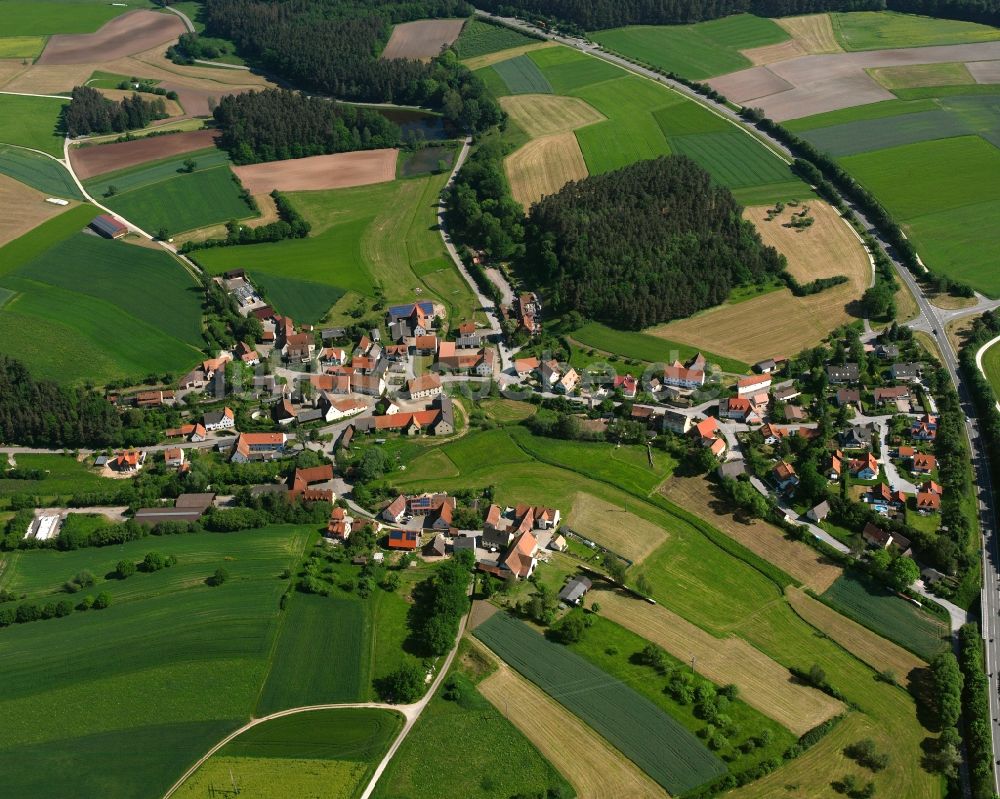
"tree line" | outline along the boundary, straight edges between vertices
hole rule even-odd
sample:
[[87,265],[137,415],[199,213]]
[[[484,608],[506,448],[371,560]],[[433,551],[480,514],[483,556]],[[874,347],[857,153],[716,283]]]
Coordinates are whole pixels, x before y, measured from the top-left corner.
[[570,183],[533,206],[526,223],[524,268],[534,282],[545,287],[549,301],[557,310],[575,311],[618,328],[638,329],[684,316],[725,301],[734,287],[761,282],[784,271],[785,261],[774,248],[763,245],[753,225],[741,219],[741,209],[728,189],[714,184],[706,171],[686,156],[670,156],[636,163],[616,171]]
[[236,164],[248,164],[334,153],[396,146],[400,139],[400,128],[378,111],[344,104],[283,89],[268,89],[263,91],[224,96],[214,111],[214,118],[223,131],[218,144],[229,153]]
[[63,109],[62,122],[68,135],[73,137],[91,134],[111,133],[143,128],[152,121],[167,117],[165,101],[161,98],[146,101],[137,92],[118,101],[110,100],[94,88],[86,86],[73,87],[70,103]]
[[241,56],[303,89],[349,100],[424,105],[441,110],[449,121],[468,131],[484,131],[504,116],[494,99],[488,94],[481,80],[462,65],[451,51],[427,63],[415,60],[378,58],[395,23],[425,18],[469,16],[473,9],[463,0],[289,0],[285,2],[266,2],[262,0],[206,0],[205,13],[207,34],[233,41]]
[[256,227],[241,224],[236,220],[232,220],[226,224],[227,235],[225,239],[212,238],[200,241],[186,241],[180,249],[180,253],[189,253],[195,250],[215,247],[274,242],[292,238],[306,238],[311,230],[311,225],[290,202],[288,198],[277,190],[273,190],[270,195],[274,201],[279,219],[273,222]]
[[698,22],[743,13],[772,17],[828,12],[873,11],[888,10],[995,24],[1000,20],[1000,2],[996,0],[712,0],[708,3],[703,0],[478,0],[477,7],[502,15],[526,17],[573,32],[603,29],[636,24],[681,24]]

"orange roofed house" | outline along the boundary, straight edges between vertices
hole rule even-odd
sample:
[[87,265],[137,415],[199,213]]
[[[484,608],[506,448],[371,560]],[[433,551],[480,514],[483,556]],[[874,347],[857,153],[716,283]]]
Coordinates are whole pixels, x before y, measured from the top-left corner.
[[231,456],[231,462],[244,463],[254,461],[264,461],[277,459],[284,454],[287,437],[284,433],[242,433],[238,437]]
[[393,550],[414,551],[418,548],[420,537],[419,531],[411,530],[393,530],[389,532],[388,547]]

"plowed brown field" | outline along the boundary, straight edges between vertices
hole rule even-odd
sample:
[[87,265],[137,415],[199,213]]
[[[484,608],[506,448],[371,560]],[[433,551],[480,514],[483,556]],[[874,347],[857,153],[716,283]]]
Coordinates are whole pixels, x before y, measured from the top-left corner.
[[37,63],[57,65],[80,64],[92,64],[138,53],[178,38],[186,29],[180,18],[173,14],[138,9],[111,20],[93,34],[58,34],[51,37]]
[[250,194],[268,193],[273,190],[290,191],[332,189],[373,184],[394,180],[397,152],[394,148],[316,156],[235,167],[234,171]]
[[[7,176],[0,174],[0,208],[4,209],[0,217],[0,246],[22,235],[43,222],[65,211],[67,207],[54,205],[45,202],[46,195]],[[78,203],[72,202],[71,207]]]
[[396,25],[382,55],[383,59],[412,59],[425,60],[439,55],[444,47],[449,46],[457,39],[465,23],[465,19],[439,19],[437,20],[420,20]]
[[82,180],[98,175],[151,161],[206,148],[212,146],[220,132],[212,129],[200,130],[138,139],[131,141],[70,149],[70,160],[78,176]]

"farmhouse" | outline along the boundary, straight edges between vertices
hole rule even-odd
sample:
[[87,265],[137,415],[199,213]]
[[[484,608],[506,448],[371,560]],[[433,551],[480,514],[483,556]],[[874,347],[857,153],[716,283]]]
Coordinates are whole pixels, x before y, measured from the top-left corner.
[[761,376],[756,375],[740,378],[737,382],[737,395],[744,398],[751,397],[762,392],[767,392],[771,385],[772,381],[771,376],[761,375]]
[[284,433],[241,433],[236,440],[231,457],[232,462],[242,463],[273,460],[283,455],[287,438]]
[[381,512],[381,517],[390,523],[399,524],[406,513],[407,507],[406,496],[400,495],[395,499]]
[[483,527],[484,533],[483,537],[484,545],[502,548],[509,546],[516,536],[534,530],[553,530],[560,525],[561,512],[557,509],[538,506],[520,505],[502,508],[495,504],[490,504]]
[[345,509],[338,507],[334,507],[331,511],[330,519],[329,519],[325,536],[331,538],[342,541],[346,541],[351,532],[354,519],[346,513]]
[[394,550],[413,551],[418,548],[420,537],[420,532],[413,530],[391,530],[388,539],[388,547]]
[[751,400],[745,397],[736,397],[732,398],[725,398],[720,401],[719,414],[721,418],[734,419],[745,424],[759,424],[763,419],[761,412]]
[[433,406],[426,410],[413,412],[398,412],[380,416],[361,417],[356,424],[357,429],[362,432],[383,431],[391,431],[400,432],[411,436],[426,431],[433,435],[449,435],[454,432],[454,413],[452,399],[444,394],[439,394]]
[[321,501],[334,502],[334,492],[331,488],[317,489],[311,487],[316,485],[331,482],[334,476],[332,464],[326,464],[320,466],[308,468],[296,468],[290,481],[288,496],[290,500],[299,499],[310,502]]
[[440,377],[435,374],[427,374],[413,379],[408,382],[408,390],[411,399],[415,400],[432,398],[440,395],[442,391],[442,386]]
[[524,580],[530,578],[537,564],[535,556],[538,548],[538,542],[535,536],[530,532],[524,532],[519,535],[511,549],[500,563],[501,569],[511,574],[518,580]]
[[94,218],[89,224],[90,228],[102,236],[106,238],[115,240],[123,238],[128,234],[128,228],[112,216],[108,214],[103,214]]
[[235,357],[248,366],[257,366],[260,362],[260,356],[253,347],[241,341],[236,346],[233,351]]
[[627,374],[622,376],[615,376],[613,384],[613,389],[622,391],[622,396],[627,399],[634,399],[637,393],[638,385],[638,380],[632,375]]
[[171,390],[152,390],[137,393],[135,396],[135,402],[137,407],[157,407],[172,404],[175,399],[175,393]]
[[412,346],[415,354],[432,356],[437,354],[439,341],[435,333],[414,336]]
[[321,395],[319,406],[323,420],[329,423],[357,414],[367,409],[367,405],[363,400],[350,398],[340,399],[335,399],[325,392]]
[[226,407],[221,410],[207,412],[203,416],[203,426],[208,431],[213,431],[225,429],[231,429],[235,427],[235,414],[230,408]]
[[675,361],[673,364],[665,367],[663,373],[663,381],[664,385],[685,388],[696,388],[702,386],[705,380],[705,375],[704,371],[684,367],[679,361]]

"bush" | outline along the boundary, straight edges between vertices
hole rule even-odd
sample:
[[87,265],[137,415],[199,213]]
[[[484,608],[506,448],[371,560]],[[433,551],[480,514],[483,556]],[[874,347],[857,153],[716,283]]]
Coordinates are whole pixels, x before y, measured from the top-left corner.
[[72,578],[64,584],[64,590],[69,593],[75,593],[92,586],[96,583],[96,577],[89,571],[85,570],[78,573]]
[[110,606],[111,602],[111,596],[106,592],[101,592],[94,599],[92,607],[96,610],[101,610]]
[[136,573],[136,566],[134,561],[124,559],[117,562],[115,573],[119,579],[125,579]]

